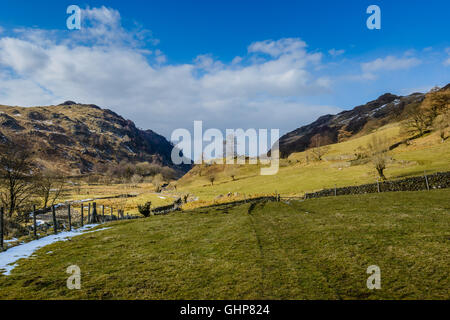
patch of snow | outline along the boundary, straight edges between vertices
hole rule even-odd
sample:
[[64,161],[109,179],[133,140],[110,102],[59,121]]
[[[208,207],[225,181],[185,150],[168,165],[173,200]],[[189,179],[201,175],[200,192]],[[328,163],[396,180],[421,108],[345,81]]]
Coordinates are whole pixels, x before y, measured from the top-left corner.
[[386,107],[388,105],[386,104],[383,105],[371,111],[370,114],[371,115],[375,114],[376,112]]
[[81,199],[83,200],[79,200],[73,201],[73,203],[77,203],[90,202],[94,201],[94,199]]
[[159,196],[160,199],[165,199],[167,198],[163,197]]
[[126,149],[130,152],[134,154],[135,153],[129,146],[125,145]]
[[19,240],[17,238],[13,238],[9,240],[4,240],[4,243],[9,243],[14,242]]
[[65,241],[73,237],[87,233],[100,231],[105,230],[110,228],[103,228],[92,231],[88,231],[98,225],[90,224],[76,230],[62,232],[56,235],[52,235],[36,240],[11,248],[4,252],[0,252],[0,274],[9,275],[14,268],[18,265],[17,261],[24,258],[28,258],[33,255],[35,251],[48,245],[61,241]]
[[46,222],[42,220],[36,220],[36,225],[39,226],[44,225]]

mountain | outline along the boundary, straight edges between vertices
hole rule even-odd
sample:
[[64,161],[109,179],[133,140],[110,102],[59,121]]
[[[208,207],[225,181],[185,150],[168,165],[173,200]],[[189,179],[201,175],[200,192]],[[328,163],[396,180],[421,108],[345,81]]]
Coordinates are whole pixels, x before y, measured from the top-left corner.
[[314,141],[320,141],[321,145],[332,144],[357,135],[363,135],[373,130],[391,122],[399,121],[405,119],[408,111],[417,106],[425,99],[426,94],[420,93],[416,93],[406,96],[399,96],[389,93],[385,93],[377,99],[356,107],[351,110],[347,110],[335,115],[324,115],[311,124],[301,127],[281,137],[279,141],[281,157],[285,158],[295,152],[301,152],[309,148]]
[[77,175],[92,172],[97,164],[119,163],[125,161],[133,163],[146,162],[175,169],[180,175],[190,170],[190,165],[176,166],[171,163],[171,153],[174,146],[162,136],[150,130],[142,130],[136,127],[132,121],[127,120],[110,110],[101,108],[95,105],[80,104],[70,101],[56,106],[34,107],[22,107],[0,106],[0,143],[4,143],[8,140],[18,136],[29,141],[35,158],[40,166],[55,168],[72,175]]

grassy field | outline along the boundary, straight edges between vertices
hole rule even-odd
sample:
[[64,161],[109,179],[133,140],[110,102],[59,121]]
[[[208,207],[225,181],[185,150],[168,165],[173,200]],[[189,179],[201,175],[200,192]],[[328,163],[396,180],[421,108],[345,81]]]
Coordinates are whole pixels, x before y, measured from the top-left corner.
[[[235,182],[228,176],[226,166],[218,165],[203,169],[202,176],[194,173],[189,173],[177,182],[179,191],[193,194],[205,203],[211,202],[218,196],[236,192],[242,194],[250,195],[271,194],[277,192],[283,195],[302,195],[306,193],[336,186],[337,187],[375,182],[378,176],[375,169],[371,163],[353,165],[350,161],[359,147],[366,147],[373,135],[385,136],[392,144],[405,138],[401,133],[399,123],[388,125],[371,134],[353,139],[342,143],[331,145],[323,161],[305,161],[307,152],[292,154],[287,160],[282,158],[279,173],[273,176],[260,176],[260,165],[244,165],[238,166]],[[390,159],[385,174],[388,179],[394,179],[411,176],[422,175],[425,171],[429,173],[450,170],[450,138],[445,143],[441,143],[437,133],[433,133],[412,141],[409,146],[402,145],[389,153]],[[210,172],[217,176],[213,187],[208,180]]]
[[[435,190],[428,192],[406,192],[334,197],[287,203],[272,203],[201,209],[131,221],[115,222],[108,225],[110,229],[73,238],[69,241],[54,244],[41,249],[30,259],[21,260],[10,276],[0,276],[0,299],[324,299],[449,299],[450,223],[450,190]],[[78,264],[82,273],[82,289],[73,291],[66,289],[66,267]],[[366,288],[367,268],[370,264],[381,267],[381,290],[370,291]]]
[[107,207],[112,207],[116,209],[123,209],[127,213],[134,215],[139,215],[137,208],[137,204],[143,204],[149,201],[152,202],[152,207],[164,206],[173,203],[175,199],[171,194],[157,194],[153,185],[149,183],[131,184],[116,184],[106,185],[81,183],[80,185],[72,186],[65,188],[63,196],[57,202],[82,200],[98,198],[112,197],[120,195],[133,195],[136,197],[124,198],[103,199],[94,201],[100,206],[103,205]]

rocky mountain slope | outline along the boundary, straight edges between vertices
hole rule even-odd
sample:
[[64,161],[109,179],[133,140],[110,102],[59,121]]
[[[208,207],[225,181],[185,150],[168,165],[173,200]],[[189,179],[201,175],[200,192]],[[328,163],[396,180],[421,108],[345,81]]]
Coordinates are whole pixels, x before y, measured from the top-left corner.
[[352,137],[365,134],[388,123],[402,120],[406,118],[409,110],[415,107],[425,99],[426,94],[420,93],[416,93],[406,96],[399,96],[387,93],[377,99],[356,107],[351,110],[347,110],[335,115],[324,115],[311,124],[301,127],[281,137],[280,142],[280,153],[283,158],[289,156],[291,153],[304,151],[310,147],[314,140],[323,145],[339,142]]
[[171,167],[181,174],[189,170],[191,166],[174,166],[171,161],[171,153],[174,146],[162,136],[150,130],[139,130],[132,121],[127,120],[108,109],[102,109],[94,105],[84,105],[68,101],[58,106],[32,107],[26,108],[22,107],[0,106],[0,144],[17,136],[26,138],[30,143],[37,162],[42,167],[56,168],[72,175],[84,174],[91,172],[95,169],[96,164],[118,163],[122,161],[126,161],[134,163],[145,162]]

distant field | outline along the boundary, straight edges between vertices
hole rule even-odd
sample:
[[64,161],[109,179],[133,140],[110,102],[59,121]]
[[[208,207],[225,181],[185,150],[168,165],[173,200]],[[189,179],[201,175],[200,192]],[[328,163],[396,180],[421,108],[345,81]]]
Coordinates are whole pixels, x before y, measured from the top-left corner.
[[174,202],[174,197],[166,194],[156,194],[153,185],[148,183],[143,183],[135,185],[129,184],[115,184],[107,185],[95,184],[91,185],[84,183],[80,185],[67,187],[62,197],[57,201],[59,202],[77,200],[95,199],[96,198],[111,197],[128,194],[129,195],[136,195],[136,197],[126,198],[107,199],[97,200],[96,201],[99,206],[103,205],[117,209],[122,208],[127,213],[134,215],[138,215],[137,204],[143,204],[149,201],[152,202],[152,207],[163,206]]
[[[450,190],[432,190],[434,191],[389,193],[314,199],[302,202],[258,204],[250,210],[250,204],[233,207],[224,206],[216,209],[200,209],[145,219],[110,223],[111,229],[81,236],[40,249],[33,258],[21,261],[8,277],[0,275],[0,299],[275,299],[449,299],[450,271]],[[78,264],[82,273],[82,290],[69,291],[66,287],[66,267]],[[368,291],[366,268],[371,265],[378,265],[381,269],[381,290]]]
[[[201,201],[212,201],[218,196],[236,192],[248,195],[281,193],[283,195],[302,195],[306,193],[336,186],[338,187],[376,182],[377,176],[376,170],[370,163],[355,165],[350,164],[349,159],[353,158],[358,147],[366,147],[372,135],[378,135],[386,137],[393,144],[405,138],[400,133],[400,128],[398,124],[392,124],[384,127],[371,134],[350,140],[342,143],[331,145],[323,161],[305,162],[306,152],[292,154],[288,159],[282,159],[279,174],[272,176],[260,176],[260,166],[254,165],[239,165],[234,182],[227,174],[225,167],[220,165],[205,169],[202,176],[194,175],[189,173],[178,182],[178,191],[194,194]],[[433,133],[412,141],[408,147],[403,145],[388,153],[392,160],[388,163],[385,174],[388,179],[394,179],[418,175],[423,175],[424,171],[430,173],[450,170],[450,138],[445,143],[441,143],[437,133]],[[208,180],[208,176],[211,171],[217,176],[213,187]]]

